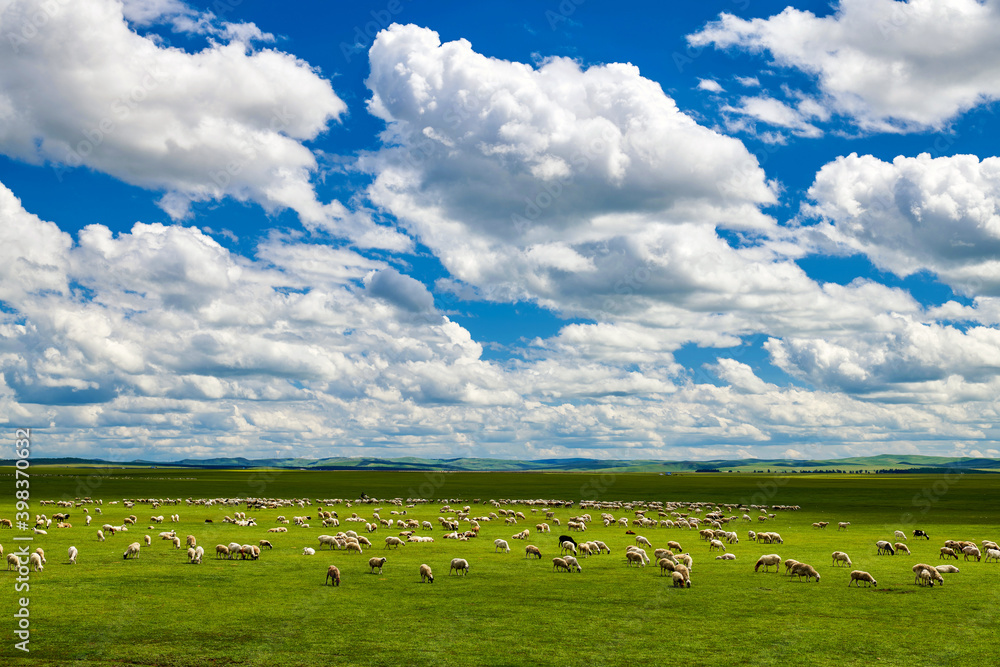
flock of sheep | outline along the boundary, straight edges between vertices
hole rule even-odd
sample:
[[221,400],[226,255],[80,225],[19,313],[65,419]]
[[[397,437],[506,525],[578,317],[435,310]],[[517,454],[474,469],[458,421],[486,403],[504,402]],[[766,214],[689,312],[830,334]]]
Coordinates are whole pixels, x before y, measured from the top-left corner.
[[[566,532],[581,535],[597,524],[608,530],[625,528],[625,533],[633,543],[624,548],[624,566],[642,568],[655,560],[661,576],[669,575],[674,587],[691,588],[692,553],[683,551],[678,540],[664,540],[665,547],[655,549],[650,539],[633,531],[663,528],[698,530],[697,536],[707,544],[707,553],[719,552],[714,559],[727,562],[738,558],[730,549],[741,542],[732,524],[774,521],[777,511],[797,511],[798,506],[745,506],[709,503],[640,503],[580,502],[579,511],[566,521]],[[357,524],[358,529],[318,535],[318,545],[302,547],[302,555],[313,556],[322,551],[343,551],[345,555],[360,554],[375,547],[363,533],[371,534],[382,528],[401,529],[383,539],[383,550],[396,550],[412,543],[434,542],[434,537],[416,532],[434,530],[433,522],[409,518],[406,511],[431,502],[423,499],[365,500],[365,502],[393,507],[383,519],[384,507],[377,507],[362,518],[356,510],[343,520]],[[520,505],[543,520],[535,524],[534,533],[550,545],[551,524],[562,526],[555,509],[573,509],[575,502],[562,500],[492,500],[479,504],[480,512],[475,517],[471,505],[453,508],[447,502],[439,508],[437,521],[445,539],[466,542],[476,539],[485,523],[513,526],[528,519],[524,512],[510,506]],[[218,522],[258,530],[257,519],[246,512],[286,508],[306,509],[314,503],[307,499],[216,498],[195,500],[143,499],[121,501],[127,510],[146,503],[154,509],[167,504],[231,507],[244,504],[248,510],[225,515]],[[605,541],[579,539],[564,533],[554,541],[559,554],[552,557],[552,571],[583,573],[580,559],[612,553]],[[325,499],[315,512],[289,519],[280,514],[266,533],[288,533],[289,528],[308,528],[313,516],[325,527],[340,527],[341,516],[331,506],[343,505],[350,509],[360,501]],[[1000,547],[993,541],[948,540],[938,551],[939,559],[958,559],[1000,562]],[[754,572],[784,572],[791,577],[819,582],[822,574],[812,565],[770,553],[758,557]],[[259,560],[262,549],[274,547],[268,539],[260,539],[257,544],[218,544],[215,548],[216,559]],[[933,566],[919,562],[911,568],[919,585],[943,584],[942,574],[959,572],[952,564]],[[896,530],[892,540],[878,540],[875,545],[877,555],[911,554],[905,533]],[[119,533],[137,529],[138,516],[132,512],[119,523],[105,523],[95,533],[100,543]],[[58,502],[58,506],[80,510],[88,527],[94,514],[103,514],[103,501],[88,499]],[[36,515],[36,533],[43,534],[55,521],[57,528],[72,528],[69,512],[57,512],[50,518],[43,514]],[[785,544],[779,532],[747,530],[747,540],[761,544]],[[186,536],[187,563],[201,565],[204,551],[193,534]],[[138,559],[143,545],[152,546],[152,536],[146,533],[141,541],[130,542],[123,554],[123,560]],[[848,585],[879,586],[874,576],[863,570],[851,570]],[[448,574],[467,575],[471,569],[467,558],[452,558]],[[29,555],[27,566],[41,572],[46,561],[42,547]],[[854,566],[848,553],[838,550],[831,553],[833,568]],[[175,530],[158,532],[158,537],[179,551],[183,543]],[[382,574],[389,558],[374,555],[368,559],[369,572]],[[341,570],[335,565],[328,566],[324,584],[341,585]],[[524,559],[543,559],[543,548],[529,543],[524,548]],[[509,539],[495,538],[492,553],[511,554]],[[424,562],[418,569],[421,583],[434,583],[432,568]],[[510,535],[510,539],[528,541],[533,533],[529,527]],[[7,556],[8,570],[25,566],[15,553]],[[68,564],[76,564],[79,550],[73,545],[68,550]],[[164,522],[163,514],[150,516],[151,525]],[[931,539],[923,530],[913,530],[913,536]],[[851,522],[839,522],[837,531],[848,530]],[[815,529],[824,530],[829,522],[812,523]],[[180,514],[170,514],[170,522],[180,523]],[[10,527],[10,521],[0,519],[0,527]]]

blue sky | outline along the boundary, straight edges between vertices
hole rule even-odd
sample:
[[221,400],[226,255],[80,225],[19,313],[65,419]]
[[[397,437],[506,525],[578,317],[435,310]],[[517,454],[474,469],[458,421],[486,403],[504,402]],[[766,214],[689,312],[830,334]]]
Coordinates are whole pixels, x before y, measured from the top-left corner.
[[167,460],[219,456],[432,456],[661,458],[834,457],[896,452],[996,457],[1000,346],[1000,159],[995,117],[1000,90],[1000,3],[960,0],[674,3],[537,2],[461,3],[406,0],[366,3],[147,0],[13,1],[0,5],[0,420],[37,429],[45,455]]

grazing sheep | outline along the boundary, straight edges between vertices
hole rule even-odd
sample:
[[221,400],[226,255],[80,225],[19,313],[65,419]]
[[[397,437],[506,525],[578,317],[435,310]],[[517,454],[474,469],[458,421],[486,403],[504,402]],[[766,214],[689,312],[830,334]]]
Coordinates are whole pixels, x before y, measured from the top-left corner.
[[316,551],[312,548],[311,547],[307,547],[303,549],[303,555],[312,556],[310,555],[315,555]]
[[652,546],[648,539],[641,535],[637,535],[635,539],[636,545],[644,545],[648,547],[652,548]]
[[672,582],[674,587],[690,587],[690,581],[685,579],[684,575],[679,572],[675,571],[671,573]]
[[390,546],[394,546],[397,550],[400,546],[406,544],[400,538],[393,536],[389,536],[385,538],[385,547],[387,550]]
[[986,562],[989,562],[992,558],[996,562],[1000,562],[1000,550],[994,549],[987,549],[985,554]]
[[123,559],[127,560],[130,556],[134,559],[138,557],[140,549],[140,545],[137,541],[128,546],[126,550],[123,555]]
[[945,559],[948,557],[952,557],[956,559],[959,559],[954,549],[947,547],[941,547],[939,559]]
[[924,531],[919,529],[915,529],[914,531],[913,529],[913,535],[914,537],[918,537],[922,536],[929,540],[930,539],[928,534]]
[[172,541],[174,548],[179,549],[181,548],[181,542],[180,538],[175,536],[172,540]]
[[78,556],[78,549],[74,546],[70,546],[68,550],[68,558],[70,564],[76,564],[77,554]]
[[19,568],[20,564],[19,557],[15,554],[12,553],[7,555],[7,569],[8,571],[13,569],[16,570]]
[[454,569],[457,575],[460,571],[466,575],[467,575],[469,571],[469,563],[464,559],[460,558],[456,558],[451,560],[449,571],[449,576]]
[[852,561],[847,554],[841,551],[833,551],[832,556],[833,561],[831,565],[836,566],[839,561],[845,564],[845,566],[849,566],[853,565]]
[[860,589],[860,582],[865,581],[866,587],[871,586],[875,586],[877,589],[877,582],[871,574],[865,571],[857,570],[851,571],[851,579],[849,583],[849,587],[853,583],[857,583],[857,585]]
[[645,567],[645,560],[642,554],[634,551],[630,551],[625,553],[627,565],[629,566],[633,563],[637,563],[641,567]]
[[971,546],[966,546],[961,550],[964,555],[964,559],[968,561],[970,556],[975,557],[976,561],[981,561],[981,555],[980,551],[977,547],[970,545]]
[[421,583],[424,583],[426,581],[429,583],[433,583],[434,579],[432,571],[429,565],[425,564],[420,564],[419,570],[421,577]]
[[897,540],[901,540],[905,541],[907,539],[905,534],[903,531],[897,530],[895,531],[894,532],[894,536]]
[[682,564],[679,564],[674,566],[674,574],[680,574],[684,577],[687,587],[690,587],[690,571],[687,567]]
[[263,548],[265,547],[269,549],[273,549],[273,545],[267,540],[261,540],[259,541],[259,545],[262,549]]
[[961,571],[956,566],[948,564],[936,566],[935,569],[940,573],[958,573]]
[[571,541],[563,541],[560,545],[560,552],[561,554],[570,552],[571,550],[574,555],[577,553],[577,546],[575,542]]
[[807,578],[807,583],[811,577],[815,577],[817,584],[820,580],[820,575],[813,566],[800,562],[793,565],[791,574],[797,576],[801,581],[801,576],[805,575]]
[[369,561],[369,565],[372,573],[374,573],[375,568],[378,568],[378,573],[382,575],[382,569],[387,560],[385,557],[372,557]]
[[918,563],[911,568],[915,575],[915,583],[922,585],[928,585],[933,586],[935,582],[943,584],[943,578],[937,569],[929,565],[922,563]]
[[325,586],[327,581],[332,579],[332,585],[338,587],[339,587],[341,581],[341,577],[339,569],[335,565],[330,565],[328,569],[324,583]]
[[498,550],[502,550],[506,553],[510,553],[510,549],[506,541],[498,538],[494,541],[495,547],[495,554]]
[[562,535],[558,537],[558,542],[561,546],[565,542],[570,542],[574,545],[576,545],[576,541],[573,537],[566,535]]
[[792,569],[795,565],[799,563],[799,561],[792,559],[786,559],[783,563],[785,567],[785,573],[790,574]]
[[195,557],[193,560],[193,564],[201,564],[204,553],[203,547],[199,546],[195,548]]
[[889,555],[896,555],[892,544],[886,541],[877,541],[876,544],[878,550],[876,555],[881,555],[885,553]]
[[689,553],[683,553],[685,554],[680,554],[675,557],[678,562],[685,565],[689,570],[693,570],[693,559]]
[[736,559],[736,555],[731,553],[727,553],[719,556],[716,556],[716,560],[734,560]]
[[218,558],[223,556],[228,558],[229,554],[229,549],[226,545],[218,544],[216,548],[217,559]]
[[674,541],[667,541],[667,548],[675,552],[679,552],[683,550],[681,546],[678,542]]
[[764,568],[764,572],[768,572],[768,568],[772,565],[776,567],[775,573],[778,573],[781,562],[781,557],[776,554],[767,554],[761,556],[758,560],[755,566],[755,571],[756,573],[763,564]]
[[675,563],[668,558],[662,558],[658,560],[658,564],[660,568],[661,576],[666,572],[673,572],[675,568]]
[[152,540],[150,535],[145,535],[144,538],[144,542],[146,546],[151,546],[151,544]]
[[905,553],[910,556],[910,552],[906,544],[897,542],[894,545],[897,553]]
[[33,567],[35,571],[40,571],[44,570],[43,565],[42,557],[37,553],[31,553],[29,556],[29,567]]
[[571,571],[574,567],[578,572],[582,572],[582,568],[579,564],[576,558],[572,556],[567,555],[562,557]]
[[233,559],[237,556],[241,554],[242,547],[239,543],[232,542],[228,544],[229,554],[229,559]]
[[47,562],[44,551],[42,548],[36,548],[35,553],[38,554],[43,564]]
[[563,558],[559,557],[553,558],[553,569],[556,571],[562,569],[569,573],[569,566],[567,562]]
[[538,547],[531,545],[527,545],[525,549],[526,555],[525,557],[530,559],[532,557],[536,555],[538,559],[542,559],[542,555]]
[[105,536],[102,530],[98,528],[97,533],[97,538],[99,542],[101,542],[105,541]]
[[724,552],[727,550],[723,542],[715,539],[712,539],[709,544],[709,550],[711,551],[720,549]]
[[194,535],[188,535],[186,538],[186,546],[189,547],[195,547],[197,546],[196,539]]

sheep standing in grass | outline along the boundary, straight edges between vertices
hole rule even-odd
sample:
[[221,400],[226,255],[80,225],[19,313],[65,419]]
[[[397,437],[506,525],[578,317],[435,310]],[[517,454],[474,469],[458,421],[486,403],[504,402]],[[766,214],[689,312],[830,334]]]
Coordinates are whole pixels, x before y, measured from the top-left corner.
[[76,564],[77,554],[78,556],[78,549],[74,546],[70,546],[68,550],[68,558],[70,564]]
[[553,561],[553,570],[558,571],[561,569],[569,573],[569,566],[567,562],[562,557],[556,557],[552,559]]
[[181,548],[181,542],[180,538],[175,536],[172,540],[172,541],[174,548],[179,549]]
[[576,569],[577,572],[582,572],[582,568],[579,564],[576,558],[572,556],[567,555],[562,557],[563,558],[570,570]]
[[460,558],[456,558],[451,560],[449,571],[449,576],[454,569],[457,575],[460,572],[467,575],[469,571],[469,564],[467,560]]
[[186,538],[186,546],[189,547],[196,547],[197,543],[196,539],[194,535],[188,535]]
[[755,568],[754,567],[756,573],[763,564],[764,568],[764,572],[768,572],[770,566],[775,566],[776,568],[775,572],[778,573],[781,562],[781,557],[777,554],[767,554],[761,556],[756,563]]
[[689,553],[682,554],[675,555],[676,560],[681,564],[685,565],[689,570],[693,570],[693,559]]
[[406,544],[400,538],[393,536],[389,536],[385,538],[385,548],[387,549],[391,546],[395,547],[397,550],[400,546]]
[[637,546],[642,545],[652,548],[652,546],[648,539],[640,535],[636,535],[635,541]]
[[261,539],[263,540],[259,540],[259,545],[262,549],[263,548],[273,549],[273,545],[267,540]]
[[671,575],[673,586],[682,588],[686,586],[686,587],[690,588],[690,581],[685,579],[684,575],[682,573],[674,571]]
[[645,560],[641,554],[634,551],[630,551],[625,553],[627,565],[630,567],[632,563],[636,563],[640,567],[645,567]]
[[985,556],[986,562],[988,562],[992,559],[995,562],[1000,562],[1000,550],[994,549],[987,549]]
[[97,538],[99,542],[101,542],[105,541],[105,537],[104,533],[101,529],[97,529]]
[[7,569],[8,571],[13,569],[16,570],[19,568],[20,564],[19,557],[15,554],[12,553],[7,555]]
[[951,556],[957,560],[958,558],[957,554],[955,553],[954,549],[947,547],[941,547],[939,559],[946,559]]
[[676,564],[671,560],[667,558],[662,558],[657,561],[660,568],[661,577],[665,572],[673,572]]
[[29,556],[29,567],[33,567],[35,571],[43,571],[43,564],[42,558],[39,554],[35,553],[31,553]]
[[188,547],[187,552],[188,563],[193,563],[195,558],[195,549],[192,547]]
[[709,544],[709,550],[711,551],[716,550],[720,550],[724,552],[726,551],[726,547],[725,547],[724,543],[716,539],[712,539]]
[[798,577],[801,582],[801,576],[806,576],[808,582],[811,577],[815,577],[817,584],[820,580],[820,575],[813,566],[800,562],[795,564],[792,568],[791,574]]
[[876,541],[877,550],[877,555],[887,554],[890,555],[895,555],[894,548],[892,544],[886,541]]
[[688,587],[690,587],[690,570],[686,566],[682,564],[674,565],[674,574],[680,573],[683,576]]
[[900,540],[906,541],[907,538],[904,532],[899,530],[895,530],[897,531],[894,531],[894,535],[895,539]]
[[839,561],[845,564],[845,566],[852,566],[853,564],[851,560],[848,555],[844,552],[840,551],[833,551],[832,556],[833,561],[831,565],[836,566]]
[[43,564],[47,562],[44,551],[42,548],[36,548],[35,553],[38,554]]
[[928,584],[932,587],[936,581],[943,585],[943,578],[938,570],[928,564],[918,563],[911,568],[915,575],[915,583],[922,585]]
[[229,559],[235,559],[241,552],[241,545],[237,543],[233,542],[228,544],[229,554]]
[[910,552],[906,544],[898,542],[894,544],[895,550],[898,553],[904,553],[910,556]]
[[850,522],[839,522],[838,525],[838,530],[847,530],[850,525]]
[[341,577],[339,569],[335,565],[330,565],[328,569],[324,583],[325,586],[327,581],[332,579],[332,586],[339,587],[341,581]]
[[204,553],[203,547],[199,546],[195,548],[195,557],[193,561],[194,564],[201,564]]
[[429,565],[425,564],[420,564],[419,570],[421,577],[421,583],[428,582],[433,583],[434,579],[432,571]]
[[538,547],[533,545],[527,545],[525,549],[526,555],[525,557],[528,558],[537,557],[538,559],[542,559],[542,555]]
[[229,549],[226,545],[218,544],[216,547],[217,558],[224,557],[228,558],[229,554]]
[[860,588],[860,582],[864,581],[866,586],[875,586],[877,589],[877,582],[871,574],[865,571],[857,570],[851,571],[851,579],[848,586],[855,583]]
[[150,535],[145,535],[144,538],[144,542],[146,546],[150,546],[152,540]]
[[385,557],[373,557],[369,559],[369,564],[372,574],[377,567],[379,574],[382,574],[382,569],[387,560]]
[[509,553],[510,549],[508,543],[504,540],[499,538],[494,541],[495,547],[495,554],[498,550],[502,550],[505,553]]
[[568,540],[561,542],[560,547],[560,554],[572,552],[575,555],[577,552],[576,543]]
[[126,550],[123,555],[123,559],[126,560],[131,556],[133,559],[138,558],[139,553],[140,549],[140,545],[137,541],[128,546]]
[[981,554],[979,549],[975,546],[969,545],[971,546],[965,546],[962,550],[965,560],[968,561],[970,556],[974,557],[977,561],[981,561]]

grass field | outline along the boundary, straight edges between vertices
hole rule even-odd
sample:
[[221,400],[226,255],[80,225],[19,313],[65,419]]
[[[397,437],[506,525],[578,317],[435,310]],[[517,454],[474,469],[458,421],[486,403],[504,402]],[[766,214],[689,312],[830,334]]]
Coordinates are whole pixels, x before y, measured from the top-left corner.
[[[150,665],[615,665],[656,663],[763,665],[892,664],[949,665],[993,659],[1000,618],[1000,564],[959,561],[960,574],[945,575],[945,585],[928,589],[915,585],[910,567],[919,561],[938,565],[938,549],[945,539],[1000,540],[1000,477],[992,475],[818,475],[652,474],[428,473],[31,468],[31,513],[60,511],[37,501],[88,496],[104,499],[103,512],[85,529],[81,509],[70,509],[73,529],[51,529],[32,545],[45,547],[48,562],[43,572],[30,574],[30,593],[15,593],[15,572],[7,572],[0,617],[8,619],[0,660],[39,665],[135,664]],[[633,528],[659,548],[676,539],[694,558],[691,589],[673,589],[655,566],[626,568],[622,553],[633,540],[621,527],[605,527],[596,520],[577,539],[605,540],[613,553],[581,560],[583,573],[552,573],[556,539],[583,499],[799,505],[762,524],[735,523],[741,543],[728,547],[738,560],[718,562],[693,530]],[[278,515],[316,515],[320,499],[355,499],[363,492],[375,498],[426,497],[434,501],[407,509],[406,518],[433,521],[435,542],[384,550],[383,539],[399,530],[383,528],[368,536],[376,546],[362,555],[322,551],[311,557],[300,555],[304,546],[318,547],[316,536],[365,526],[343,520],[353,512],[370,519],[373,505],[323,504],[341,516],[340,529],[290,527],[286,534],[266,534]],[[474,517],[489,513],[488,499],[551,498],[579,501],[573,508],[555,510],[563,525],[546,536],[533,532],[543,516],[517,505],[529,518],[515,526],[483,521],[479,538],[465,542],[444,540],[436,519],[444,498],[455,507],[470,503]],[[249,497],[312,498],[313,506],[247,512],[260,524],[254,529],[219,522],[242,507],[170,505],[124,509],[121,499]],[[193,533],[207,552],[202,565],[187,565],[185,552],[157,539],[134,560],[121,559],[127,544],[172,528],[182,537]],[[784,575],[753,573],[753,563],[765,552],[814,564],[823,577],[819,583],[799,582]],[[254,562],[215,560],[215,543],[255,543],[264,537],[276,546]],[[850,568],[831,566],[830,552],[841,549],[879,580],[878,590],[847,588]],[[932,540],[909,538],[913,556],[876,556],[874,542],[914,528],[926,529]],[[14,649],[15,612],[21,596],[30,598],[30,657]],[[104,523],[118,524],[132,512],[140,518],[136,528],[98,543],[95,529]],[[0,475],[0,518],[14,518],[14,477]],[[541,562],[524,560],[524,543],[510,537],[525,527],[544,556]],[[781,532],[784,545],[757,545],[746,538],[747,529]],[[452,557],[467,557],[472,568],[467,578],[447,574]],[[344,580],[340,588],[322,585],[330,563],[339,566]],[[180,513],[180,523],[149,526],[150,515]],[[388,556],[383,575],[368,573],[370,555]],[[435,584],[421,584],[417,569],[422,562],[434,568]],[[15,531],[3,530],[0,537],[5,553],[13,551]],[[65,552],[72,543],[80,550],[78,565],[67,565]],[[510,541],[510,554],[493,553],[497,536]],[[382,519],[401,509],[382,502]],[[835,528],[838,521],[852,522],[846,533]],[[812,528],[816,521],[832,522],[826,530]],[[617,518],[635,514],[607,509]]]

